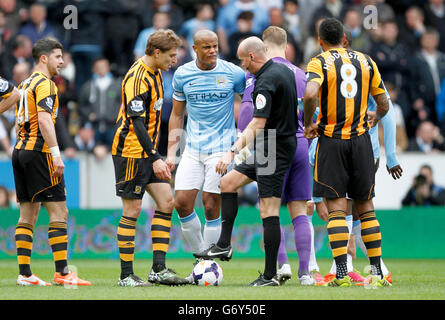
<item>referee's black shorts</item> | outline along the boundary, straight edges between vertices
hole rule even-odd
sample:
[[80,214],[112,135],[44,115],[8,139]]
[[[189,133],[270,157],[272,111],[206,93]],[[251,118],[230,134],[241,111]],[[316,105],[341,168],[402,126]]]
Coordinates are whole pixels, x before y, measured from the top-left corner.
[[375,174],[375,163],[369,133],[367,132],[359,136],[355,136],[348,140],[331,138],[321,135],[318,142],[315,159],[314,172],[314,184],[313,195],[316,197],[333,198],[342,198],[348,196],[349,198],[359,200],[368,200],[374,198]]
[[54,166],[51,154],[38,151],[24,150],[20,150],[14,149],[12,159],[12,164],[16,190],[16,194],[18,202],[51,202],[66,201],[66,193],[64,177],[53,177]]
[[[291,166],[295,153],[297,145],[297,141],[296,136],[290,136],[288,137],[278,137],[276,141],[276,147],[275,151],[266,149],[262,158],[259,154],[258,148],[258,144],[252,156],[240,164],[235,166],[233,169],[243,174],[252,180],[256,181],[258,185],[259,198],[267,198],[274,197],[281,198],[285,174]],[[267,142],[265,142],[264,146],[268,146]]]
[[115,183],[116,195],[123,198],[134,199],[142,199],[147,185],[153,183],[169,183],[169,181],[159,179],[155,175],[151,161],[147,158],[131,158],[116,156],[112,155],[113,163],[114,163],[116,184]]

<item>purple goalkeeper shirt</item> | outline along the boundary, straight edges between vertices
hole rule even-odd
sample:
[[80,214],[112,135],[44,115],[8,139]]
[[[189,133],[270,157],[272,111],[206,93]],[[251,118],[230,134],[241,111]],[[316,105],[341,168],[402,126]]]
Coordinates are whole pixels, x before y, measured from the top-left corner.
[[[248,72],[246,74],[246,87],[243,95],[242,102],[238,119],[238,129],[243,132],[253,117],[253,103],[251,95],[254,89],[255,81],[256,80],[254,76]],[[294,73],[295,77],[297,93],[298,98],[303,98],[305,89],[306,81],[306,77],[304,71],[297,67],[287,60],[283,58],[279,57],[275,57],[271,59],[275,62],[283,64],[287,66]],[[296,136],[299,137],[304,137],[303,122],[303,113],[299,111],[298,120],[298,124]]]
[[[308,140],[304,137],[303,122],[303,112],[300,111],[298,116],[297,139],[297,149],[291,166],[285,175],[283,187],[283,197],[286,202],[311,199],[311,176],[309,164],[308,149]],[[253,75],[247,72],[246,77],[246,85],[238,118],[238,129],[242,132],[246,127],[253,117],[253,102],[251,96],[254,89],[255,79]],[[272,60],[277,63],[282,63],[289,67],[294,73],[296,82],[296,86],[298,98],[303,98],[306,84],[306,77],[304,71],[295,66],[285,59],[276,57]]]

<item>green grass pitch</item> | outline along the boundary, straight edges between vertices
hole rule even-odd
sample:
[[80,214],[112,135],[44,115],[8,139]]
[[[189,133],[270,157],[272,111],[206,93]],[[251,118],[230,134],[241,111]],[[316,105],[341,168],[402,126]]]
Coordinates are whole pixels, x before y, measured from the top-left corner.
[[[282,287],[257,288],[245,287],[248,283],[256,279],[258,275],[258,270],[263,270],[264,264],[263,259],[237,259],[236,257],[229,262],[216,261],[222,266],[224,277],[222,284],[217,287],[200,287],[191,285],[180,287],[154,286],[147,288],[124,288],[116,286],[119,275],[119,261],[113,260],[72,260],[69,264],[76,267],[80,276],[93,282],[93,287],[80,287],[76,289],[68,289],[62,286],[42,287],[18,287],[15,282],[17,277],[18,268],[15,260],[0,260],[0,300],[57,300],[61,299],[72,300],[230,300],[441,300],[445,299],[445,260],[414,260],[388,259],[384,261],[393,275],[393,287],[371,289],[357,286],[348,288],[304,287],[299,285],[296,275],[298,268],[298,260],[290,259],[294,276]],[[52,260],[44,260],[34,259],[32,263],[32,271],[44,280],[50,281],[54,273],[54,268]],[[185,277],[192,269],[193,259],[171,259],[167,261],[169,267],[175,269],[179,275]],[[151,264],[151,260],[135,260],[135,273],[146,280]],[[327,273],[331,264],[331,260],[320,258],[319,263],[323,275]],[[366,259],[359,259],[354,261],[354,267],[358,270],[365,270],[367,263]]]

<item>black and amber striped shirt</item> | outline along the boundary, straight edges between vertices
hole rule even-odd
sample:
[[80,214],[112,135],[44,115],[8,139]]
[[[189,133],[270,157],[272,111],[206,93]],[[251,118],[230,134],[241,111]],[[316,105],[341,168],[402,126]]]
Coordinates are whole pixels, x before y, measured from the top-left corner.
[[161,118],[160,118],[164,95],[163,80],[160,71],[155,71],[151,69],[143,62],[141,58],[135,62],[126,75],[122,83],[122,102],[117,121],[117,127],[112,146],[112,155],[133,158],[147,158],[148,156],[139,142],[133,127],[133,118],[140,117],[144,118],[144,122],[149,136],[152,140],[153,145],[156,150],[159,134]]
[[14,86],[4,78],[0,77],[0,97],[1,99],[5,99],[9,97],[11,94],[14,88]]
[[320,84],[319,95],[319,106],[320,110],[317,121],[320,133],[333,138],[346,139],[363,134],[368,130],[367,119],[367,113],[368,99],[370,94],[374,96],[385,92],[382,80],[375,62],[368,56],[359,52],[342,48],[335,48],[322,53],[317,56],[310,61],[307,67],[306,72],[307,81],[314,81]]
[[39,127],[38,116],[38,112],[46,112],[50,113],[54,125],[56,120],[59,104],[56,84],[42,73],[36,71],[28,78],[21,83],[18,87],[21,94],[21,98],[17,104],[16,113],[17,123],[19,127],[18,132],[18,138],[15,149],[39,151],[46,153],[50,153],[48,146],[44,140]]

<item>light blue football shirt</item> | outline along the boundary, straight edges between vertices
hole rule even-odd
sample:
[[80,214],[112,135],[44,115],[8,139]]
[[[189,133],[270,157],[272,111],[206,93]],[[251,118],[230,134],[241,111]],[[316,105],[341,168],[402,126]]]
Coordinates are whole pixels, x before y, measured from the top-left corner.
[[[391,168],[399,164],[396,155],[396,117],[395,110],[388,92],[387,93],[386,87],[384,87],[386,95],[388,99],[389,109],[387,113],[380,121],[384,131],[384,140],[386,161],[386,165]],[[369,130],[374,156],[375,159],[379,158],[380,154],[379,133],[378,124]],[[372,96],[369,96],[368,105],[368,111],[376,111],[377,105],[375,101]]]
[[192,61],[181,66],[177,69],[173,77],[173,87],[174,91],[173,98],[178,101],[185,101],[187,110],[186,147],[195,153],[208,154],[219,152],[223,152],[229,150],[236,138],[236,132],[234,112],[234,101],[235,93],[242,94],[245,88],[245,73],[241,68],[229,62],[218,59],[217,64],[212,70],[202,70],[197,67],[196,61]]

